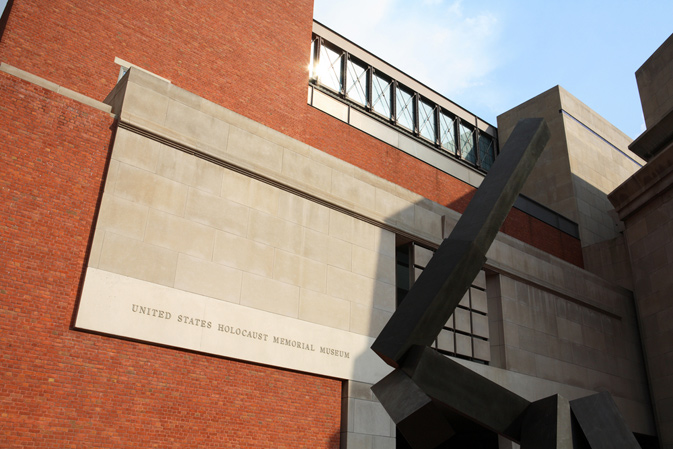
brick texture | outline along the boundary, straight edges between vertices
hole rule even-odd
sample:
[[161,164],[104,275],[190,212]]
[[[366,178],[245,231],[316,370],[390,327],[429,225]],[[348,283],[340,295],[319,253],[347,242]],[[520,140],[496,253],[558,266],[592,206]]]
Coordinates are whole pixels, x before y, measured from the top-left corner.
[[[122,0],[112,3],[57,0],[46,2],[35,0],[15,0],[0,48],[0,60],[101,101],[116,83],[119,67],[113,63],[116,56],[153,72],[190,91],[446,206],[462,213],[474,192],[474,188],[307,105],[308,66],[312,23],[312,0],[260,0],[241,2],[230,0],[160,2],[140,0]],[[519,211],[513,211],[502,231],[581,267],[582,253],[579,241]]]
[[[107,114],[0,72],[0,243],[0,447],[112,447],[335,448],[339,447],[341,381],[75,331],[71,327],[84,269],[114,129],[113,119]],[[89,79],[92,88],[101,80]],[[49,39],[48,34],[41,34],[38,40]],[[35,20],[48,14],[41,11]]]

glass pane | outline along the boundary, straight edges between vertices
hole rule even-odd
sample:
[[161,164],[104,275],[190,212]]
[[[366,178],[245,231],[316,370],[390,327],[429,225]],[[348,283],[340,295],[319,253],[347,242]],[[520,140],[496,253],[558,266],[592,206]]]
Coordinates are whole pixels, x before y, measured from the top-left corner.
[[421,136],[433,142],[435,141],[435,121],[434,106],[421,100],[419,103],[419,132]]
[[341,72],[342,54],[336,52],[330,49],[325,46],[321,46],[320,51],[320,55],[318,71],[319,82],[325,86],[340,93],[342,85]]
[[315,51],[315,47],[317,39],[315,38],[314,38],[311,43],[310,53],[309,72],[309,79],[313,80],[315,78],[316,74],[316,67],[314,66],[315,62],[314,59]]
[[396,89],[396,116],[398,124],[413,131],[414,129],[413,100],[412,94],[400,88]]
[[351,99],[363,105],[366,105],[367,99],[366,93],[367,77],[367,67],[350,60],[347,61],[347,82],[346,95]]
[[485,134],[480,134],[478,139],[479,145],[479,157],[481,168],[487,171],[490,169],[494,161],[495,155],[495,149],[494,140],[489,136]]
[[473,131],[469,128],[461,123],[460,126],[460,145],[461,157],[466,160],[472,163],[476,163],[476,153],[473,138]]
[[391,87],[392,81],[387,80],[373,73],[372,80],[372,109],[376,112],[388,118],[391,118]]
[[456,121],[449,116],[443,113],[440,113],[440,134],[441,146],[452,154],[456,154],[456,145],[454,123]]

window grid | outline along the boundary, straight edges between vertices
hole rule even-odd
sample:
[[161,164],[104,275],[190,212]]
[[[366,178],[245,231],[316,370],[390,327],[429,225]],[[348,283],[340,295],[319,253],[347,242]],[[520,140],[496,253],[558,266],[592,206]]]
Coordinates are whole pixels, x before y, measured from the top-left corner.
[[389,119],[391,118],[392,107],[391,100],[392,80],[389,81],[376,74],[373,74],[372,79],[372,110],[380,114]]
[[440,113],[440,137],[441,147],[450,153],[454,155],[456,154],[456,150],[455,127],[456,119],[451,117],[444,113]]
[[420,136],[426,138],[434,143],[436,139],[435,108],[434,106],[420,99],[419,104],[419,132]]
[[415,122],[414,117],[414,95],[403,88],[398,87],[395,89],[396,95],[396,118],[397,124],[406,128],[414,132],[414,126]]
[[314,35],[311,45],[310,79],[345,98],[407,130],[436,148],[487,171],[491,168],[497,153],[495,138],[468,125],[444,110],[438,105],[422,98],[415,92],[397,85],[395,80],[381,73],[376,73],[372,67],[357,60],[352,60],[348,54],[330,44],[325,45],[319,36]]
[[318,79],[321,84],[337,92],[341,92],[342,86],[342,72],[341,67],[343,54],[334,51],[323,45],[320,48],[320,55],[318,63]]
[[460,132],[460,152],[461,158],[473,164],[477,164],[477,157],[475,149],[474,141],[474,137],[473,135],[474,131],[462,123],[461,122],[459,126]]

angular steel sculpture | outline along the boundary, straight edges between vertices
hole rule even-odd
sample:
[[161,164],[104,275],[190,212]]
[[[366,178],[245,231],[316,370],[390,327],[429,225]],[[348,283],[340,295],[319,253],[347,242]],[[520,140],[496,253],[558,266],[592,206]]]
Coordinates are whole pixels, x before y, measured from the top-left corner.
[[[562,397],[554,396],[532,403],[429,348],[453,312],[486,260],[486,253],[551,135],[543,119],[526,119],[519,122],[478,190],[448,238],[444,240],[414,285],[373,344],[372,349],[395,370],[371,388],[404,436],[414,449],[432,449],[453,436],[455,429],[475,423],[522,444],[522,449],[573,448],[570,406]],[[574,416],[581,423],[576,430],[585,434],[596,418],[590,418],[589,403],[581,402],[571,408],[580,412]],[[598,438],[586,438],[592,448],[602,447],[594,444],[603,437],[602,432]],[[619,420],[610,419],[609,426],[619,426]],[[612,410],[601,401],[601,410]]]

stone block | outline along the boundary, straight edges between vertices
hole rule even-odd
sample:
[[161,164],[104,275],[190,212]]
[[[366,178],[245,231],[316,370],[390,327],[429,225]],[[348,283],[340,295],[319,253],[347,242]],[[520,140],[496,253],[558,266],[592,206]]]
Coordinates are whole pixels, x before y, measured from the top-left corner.
[[489,338],[489,327],[488,316],[472,312],[470,315],[472,323],[472,334],[485,338]]
[[100,269],[167,286],[173,286],[177,263],[178,253],[167,249],[144,243],[140,241],[109,232],[106,232],[100,255],[99,265]]
[[329,265],[349,271],[352,269],[352,249],[353,245],[345,241],[332,237],[328,237],[327,243],[328,245],[328,251],[327,256]]
[[393,314],[391,312],[356,303],[351,302],[350,331],[359,334],[374,337],[378,335],[383,327]]
[[472,332],[470,316],[470,312],[468,310],[460,308],[456,308],[454,312],[455,326],[456,330],[468,333]]
[[251,164],[268,169],[275,173],[281,173],[283,160],[283,147],[236,127],[231,127],[228,137],[227,152]]
[[425,268],[425,267],[432,257],[434,253],[432,250],[426,249],[416,244],[413,246],[414,250],[414,265],[419,266],[417,267]]
[[158,154],[162,146],[160,143],[136,133],[123,129],[119,128],[116,133],[112,159],[152,172],[156,172],[158,163]]
[[207,226],[167,213],[152,209],[150,209],[148,218],[144,241],[151,244],[182,253],[187,254],[206,260],[211,260],[213,252],[216,231],[214,228]]
[[252,179],[247,176],[231,170],[223,169],[223,179],[220,192],[218,192],[222,198],[228,199],[243,205],[247,205],[249,196],[250,186]]
[[304,239],[303,232],[303,227],[294,223],[283,220],[271,215],[255,210],[251,210],[248,237],[258,242],[278,248],[294,254],[301,254],[302,243]]
[[279,197],[280,193],[279,189],[266,183],[251,178],[247,205],[254,209],[258,210],[271,215],[278,215]]
[[308,321],[326,326],[345,330],[349,330],[350,324],[350,315],[351,305],[349,301],[336,298],[317,292],[306,289],[300,289],[299,312],[299,318]]
[[197,189],[207,192],[214,195],[219,195],[222,190],[223,181],[225,169],[209,161],[199,158],[195,158],[195,173],[192,185]]
[[487,313],[488,311],[488,304],[486,292],[482,290],[472,287],[470,290],[470,303],[472,309],[480,312]]
[[476,338],[472,338],[473,348],[473,357],[476,359],[488,362],[491,360],[491,347],[489,341]]
[[177,269],[175,276],[175,288],[191,292],[234,303],[238,303],[240,299],[242,272],[229,267],[190,256],[181,253],[178,258]]
[[310,229],[305,229],[304,234],[304,239],[302,247],[302,255],[310,259],[323,263],[327,263],[328,259],[329,237],[325,234],[314,231]]
[[300,287],[318,292],[325,292],[326,286],[326,264],[321,263],[298,255],[276,249],[274,265],[273,278],[282,282],[289,283]]
[[310,201],[306,201],[304,207],[302,225],[306,227],[325,234],[329,234],[329,211],[331,210],[326,207]]
[[135,167],[126,164],[120,163],[117,175],[115,190],[115,195],[134,202],[180,216],[182,216],[184,211],[188,190],[188,186]]
[[96,226],[96,230],[108,231],[138,240],[142,240],[144,236],[149,209],[147,206],[131,201],[106,193],[104,193]]
[[330,192],[333,169],[319,162],[311,160],[310,158],[285,148],[283,152],[282,169],[282,174],[289,178],[324,192]]
[[242,236],[245,236],[248,230],[248,221],[249,209],[241,204],[194,189],[190,189],[185,209],[185,218],[207,225],[220,230]]
[[158,161],[156,171],[157,174],[171,180],[189,185],[194,185],[196,176],[196,157],[165,145],[160,145],[158,149]]
[[473,354],[472,349],[472,338],[466,335],[457,333],[455,334],[456,348],[456,353],[463,356],[472,357]]
[[272,279],[245,272],[242,279],[241,296],[240,304],[278,314],[297,318],[299,309],[299,295],[300,291],[299,287]]
[[352,242],[353,238],[354,223],[355,219],[336,210],[330,209],[329,212],[329,235],[336,238],[349,242]]
[[337,197],[348,203],[360,206],[370,210],[375,210],[375,187],[357,179],[353,175],[348,175],[338,171],[333,171],[331,181],[331,193]]
[[243,271],[266,277],[272,277],[275,251],[273,247],[233,234],[217,230],[212,261],[224,265]]
[[443,351],[454,353],[456,352],[455,347],[455,333],[446,329],[440,331],[437,337],[437,348]]
[[391,437],[390,432],[390,418],[381,404],[377,402],[355,399],[354,402],[354,431],[357,433],[375,435],[387,437]]

